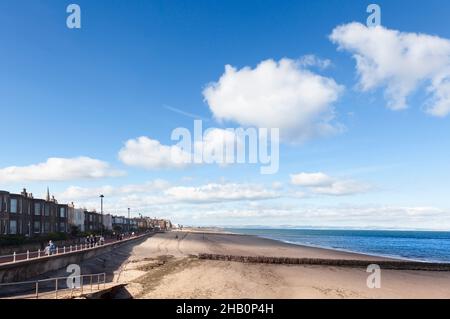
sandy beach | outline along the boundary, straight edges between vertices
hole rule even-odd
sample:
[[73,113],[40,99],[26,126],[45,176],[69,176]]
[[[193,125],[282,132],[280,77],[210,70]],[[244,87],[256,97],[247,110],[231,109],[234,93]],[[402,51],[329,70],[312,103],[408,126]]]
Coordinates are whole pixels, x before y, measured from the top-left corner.
[[450,271],[381,270],[381,288],[369,289],[366,282],[369,275],[364,268],[310,265],[286,265],[247,263],[198,259],[197,255],[203,253],[250,256],[266,256],[279,257],[364,260],[381,261],[387,259],[351,253],[292,245],[252,236],[221,233],[217,231],[199,231],[175,231],[158,234],[133,247],[129,256],[115,273],[114,281],[126,283],[128,292],[133,298],[450,298]]

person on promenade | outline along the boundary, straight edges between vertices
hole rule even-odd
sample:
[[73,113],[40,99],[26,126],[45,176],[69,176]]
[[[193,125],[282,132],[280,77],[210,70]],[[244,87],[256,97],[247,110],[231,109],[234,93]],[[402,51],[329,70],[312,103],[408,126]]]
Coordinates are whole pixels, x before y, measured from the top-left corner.
[[45,249],[45,253],[46,255],[50,255],[54,254],[56,250],[56,246],[55,245],[52,241],[53,240],[50,240],[46,248]]

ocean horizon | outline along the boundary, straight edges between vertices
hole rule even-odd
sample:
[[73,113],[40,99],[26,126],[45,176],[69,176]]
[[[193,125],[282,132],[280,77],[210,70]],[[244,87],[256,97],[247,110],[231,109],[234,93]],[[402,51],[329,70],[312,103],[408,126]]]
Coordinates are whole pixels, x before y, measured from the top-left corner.
[[349,252],[359,253],[373,256],[397,258],[425,262],[431,262],[446,263],[450,262],[450,232],[446,231],[424,231],[402,230],[377,230],[337,229],[317,229],[295,228],[234,228],[228,227],[223,229],[238,234],[254,235],[260,237],[279,241],[291,244]]

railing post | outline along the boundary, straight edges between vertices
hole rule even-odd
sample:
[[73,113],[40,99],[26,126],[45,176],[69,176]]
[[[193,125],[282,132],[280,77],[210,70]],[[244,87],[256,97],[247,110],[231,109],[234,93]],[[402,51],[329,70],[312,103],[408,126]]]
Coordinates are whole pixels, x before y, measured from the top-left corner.
[[104,283],[103,287],[105,290],[106,286],[106,273],[103,273],[103,285]]
[[72,252],[72,245],[70,245],[70,252]]
[[16,252],[13,252],[13,262],[16,262]]
[[93,286],[92,275],[91,273],[90,279],[90,283],[91,293],[93,290]]
[[26,256],[28,257],[26,257],[28,261],[30,256],[29,255],[29,250],[27,250]]
[[36,299],[40,298],[39,297],[39,281],[36,281],[36,286],[35,284],[36,289],[35,294]]
[[77,244],[75,244],[75,251],[77,251]]
[[66,251],[66,247],[64,245],[63,250],[64,255]]
[[59,249],[60,248],[56,247],[56,256],[58,253]]
[[38,251],[38,258],[42,257],[40,256],[41,254],[41,252],[39,248]]
[[97,278],[97,283],[98,285],[97,290],[100,290],[100,275],[98,275]]
[[55,279],[55,299],[57,299],[58,285],[58,279]]

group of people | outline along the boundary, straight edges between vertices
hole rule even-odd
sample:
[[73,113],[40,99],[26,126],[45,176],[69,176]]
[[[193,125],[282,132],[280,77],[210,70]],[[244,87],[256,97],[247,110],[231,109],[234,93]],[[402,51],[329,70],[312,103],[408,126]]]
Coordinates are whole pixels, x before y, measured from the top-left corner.
[[119,233],[113,232],[113,236],[115,236],[117,241],[122,240],[125,238],[135,237],[134,236],[136,235],[135,232],[128,233],[124,234],[125,233]]
[[122,240],[124,239],[124,234],[120,233],[115,233],[114,231],[113,236],[115,236],[117,241]]
[[105,241],[105,240],[103,236],[99,236],[89,235],[91,236],[87,236],[85,242],[87,244],[90,246],[96,246],[103,245]]
[[[85,238],[85,244],[89,245],[91,247],[99,246],[104,245],[106,239],[102,236],[98,236],[90,235]],[[57,246],[54,244],[52,240],[50,240],[45,248],[45,254],[48,255],[56,254],[57,250]],[[125,236],[123,233],[118,233],[114,232],[113,235],[114,237],[115,235],[117,240],[123,240]],[[135,234],[133,231],[130,235],[134,238]]]

